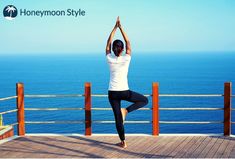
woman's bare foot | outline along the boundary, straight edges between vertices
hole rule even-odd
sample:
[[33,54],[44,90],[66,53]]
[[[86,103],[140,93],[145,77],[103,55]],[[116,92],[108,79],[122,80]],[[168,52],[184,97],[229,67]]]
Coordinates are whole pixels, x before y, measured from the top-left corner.
[[120,141],[122,142],[118,143],[119,146],[123,148],[126,148],[127,147],[127,143],[124,141]]
[[122,117],[123,119],[123,123],[124,123],[127,113],[128,113],[126,108],[121,108]]

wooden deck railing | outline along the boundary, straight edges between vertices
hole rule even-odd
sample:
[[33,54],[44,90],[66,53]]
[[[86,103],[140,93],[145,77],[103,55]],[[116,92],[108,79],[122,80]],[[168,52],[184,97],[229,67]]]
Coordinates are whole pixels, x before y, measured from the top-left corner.
[[[215,124],[219,124],[219,123],[224,125],[224,135],[228,137],[231,133],[231,124],[235,124],[235,122],[231,122],[231,112],[235,110],[235,109],[232,109],[231,98],[235,96],[235,95],[232,95],[232,86],[231,82],[224,83],[224,94],[159,94],[159,83],[155,81],[152,85],[152,94],[146,94],[147,97],[152,97],[152,108],[141,108],[138,110],[143,110],[152,111],[152,121],[125,121],[126,124],[131,123],[141,123],[139,124],[152,123],[152,135],[156,136],[159,135],[159,124],[210,124],[214,123]],[[84,94],[59,95],[24,95],[24,87],[23,83],[16,83],[16,96],[7,97],[3,98],[0,98],[0,101],[16,99],[16,109],[0,112],[0,115],[15,112],[17,112],[17,123],[13,123],[9,125],[18,125],[18,136],[24,136],[26,132],[25,129],[25,124],[72,124],[85,123],[85,135],[92,135],[92,123],[115,123],[115,121],[93,121],[91,113],[92,110],[113,110],[110,108],[92,108],[92,97],[107,97],[107,95],[101,94],[91,94],[91,83],[85,83]],[[224,107],[218,108],[199,108],[201,107],[193,108],[159,108],[159,97],[166,97],[224,97]],[[183,110],[203,110],[207,111],[216,110],[224,110],[224,121],[159,121],[159,110],[170,110],[174,111]],[[85,121],[25,121],[25,110],[30,111],[46,111],[69,110],[85,110]],[[24,98],[65,98],[67,97],[84,97],[84,108],[24,108]]]

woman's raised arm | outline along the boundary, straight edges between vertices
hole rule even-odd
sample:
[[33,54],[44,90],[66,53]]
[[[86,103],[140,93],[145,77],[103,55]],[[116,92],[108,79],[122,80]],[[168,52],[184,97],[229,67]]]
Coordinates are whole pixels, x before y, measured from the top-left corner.
[[110,54],[111,52],[111,48],[112,40],[115,34],[116,30],[118,27],[118,25],[119,17],[118,17],[115,25],[111,33],[110,34],[110,35],[107,41],[106,50],[106,55]]
[[127,35],[124,31],[122,27],[118,16],[118,20],[117,23],[123,37],[125,41],[126,45],[126,54],[132,55],[131,54],[131,47],[129,39]]

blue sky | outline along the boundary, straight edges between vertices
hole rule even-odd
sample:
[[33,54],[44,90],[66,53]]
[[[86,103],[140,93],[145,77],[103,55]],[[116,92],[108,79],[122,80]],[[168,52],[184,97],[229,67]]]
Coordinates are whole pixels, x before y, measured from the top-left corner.
[[[0,41],[1,45],[0,50],[0,54],[23,54],[27,53],[32,54],[45,53],[43,54],[52,53],[58,54],[65,53],[83,53],[88,52],[99,53],[104,52],[105,47],[108,36],[115,23],[116,17],[120,16],[121,22],[131,41],[133,51],[141,53],[148,52],[158,53],[161,52],[199,52],[197,51],[218,52],[235,51],[235,0],[128,0],[49,0],[42,0],[38,1],[28,0],[1,0],[0,7],[2,9],[9,4],[15,5],[17,9],[40,10],[65,10],[69,8],[77,10],[80,8],[86,11],[85,17],[46,17],[42,18],[38,17],[27,17],[18,15],[15,19],[11,21],[4,19],[2,11],[0,13],[0,33],[1,37]],[[120,34],[118,31],[115,38],[121,38]]]

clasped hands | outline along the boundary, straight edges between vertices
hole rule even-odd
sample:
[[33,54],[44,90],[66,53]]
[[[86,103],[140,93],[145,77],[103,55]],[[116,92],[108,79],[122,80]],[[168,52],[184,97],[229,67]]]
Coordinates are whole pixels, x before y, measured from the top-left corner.
[[118,15],[115,26],[116,29],[121,27],[120,19]]

